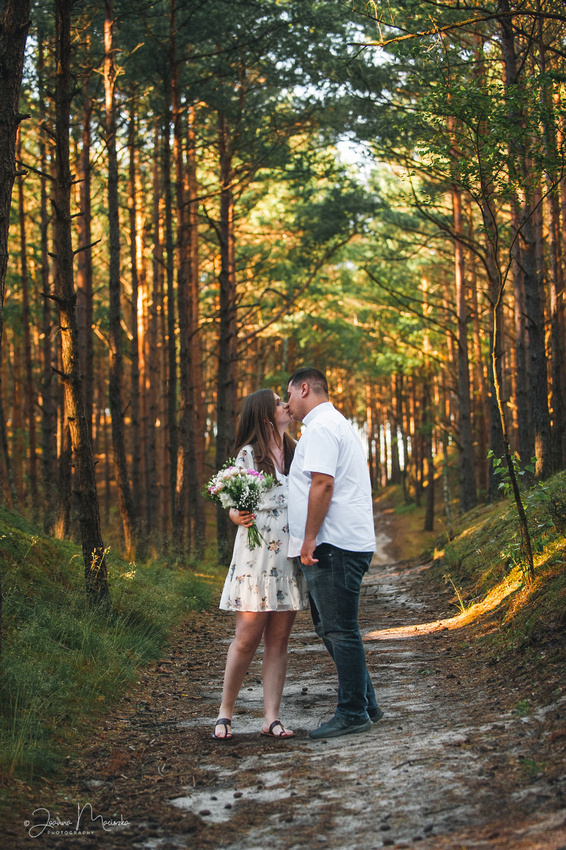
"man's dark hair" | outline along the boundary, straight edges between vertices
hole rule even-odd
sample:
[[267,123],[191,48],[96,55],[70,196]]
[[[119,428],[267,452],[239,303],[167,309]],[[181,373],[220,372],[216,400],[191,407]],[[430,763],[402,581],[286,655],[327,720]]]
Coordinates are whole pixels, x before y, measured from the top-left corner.
[[329,394],[328,385],[325,375],[319,370],[313,367],[302,367],[294,372],[289,379],[289,384],[295,386],[302,383],[307,383],[315,394],[324,394],[327,398]]

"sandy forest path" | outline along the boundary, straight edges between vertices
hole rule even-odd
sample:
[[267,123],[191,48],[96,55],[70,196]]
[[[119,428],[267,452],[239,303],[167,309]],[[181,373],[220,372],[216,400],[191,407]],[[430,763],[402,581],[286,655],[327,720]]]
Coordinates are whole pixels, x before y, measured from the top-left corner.
[[256,658],[244,684],[234,720],[232,743],[214,743],[210,733],[219,702],[224,659],[233,626],[231,616],[214,611],[193,616],[177,634],[166,656],[142,677],[140,684],[92,733],[90,744],[70,765],[63,782],[43,785],[27,812],[17,812],[3,830],[2,847],[27,847],[34,840],[50,848],[93,847],[163,850],[211,848],[293,850],[319,848],[366,850],[380,847],[465,850],[490,848],[566,850],[566,690],[560,678],[535,685],[528,670],[491,661],[482,648],[478,627],[414,629],[455,613],[445,594],[427,582],[425,563],[395,562],[395,515],[381,514],[377,519],[378,552],[364,584],[360,618],[370,670],[385,717],[365,734],[320,742],[310,741],[306,732],[334,713],[336,682],[332,663],[314,634],[308,613],[300,614],[292,638],[282,721],[298,733],[293,740],[276,741],[261,737],[261,657]]

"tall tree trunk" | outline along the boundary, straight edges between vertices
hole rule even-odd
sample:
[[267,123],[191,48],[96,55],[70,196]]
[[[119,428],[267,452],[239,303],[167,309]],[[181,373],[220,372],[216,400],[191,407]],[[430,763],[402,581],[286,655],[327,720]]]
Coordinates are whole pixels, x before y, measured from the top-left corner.
[[191,415],[190,406],[189,384],[192,365],[190,361],[188,274],[189,253],[188,248],[188,212],[185,200],[184,125],[178,79],[179,67],[176,58],[175,25],[175,0],[171,0],[171,26],[170,49],[172,96],[173,142],[173,154],[175,165],[175,182],[177,225],[177,295],[179,334],[179,378],[180,400],[179,435],[179,456],[175,511],[173,517],[174,538],[180,551],[191,549],[190,524],[188,520],[189,464],[189,420]]
[[58,501],[58,512],[55,525],[55,533],[58,539],[64,540],[69,538],[71,527],[72,497],[72,483],[73,463],[71,439],[65,401],[64,396],[59,415],[60,422],[59,427],[60,434],[58,460],[58,481],[57,485]]
[[80,178],[79,187],[79,202],[80,214],[78,218],[78,230],[79,248],[77,270],[77,314],[79,327],[80,358],[83,375],[83,387],[88,430],[91,441],[93,433],[94,389],[95,372],[94,365],[93,316],[93,270],[91,245],[92,241],[91,184],[91,164],[90,160],[91,142],[91,125],[93,102],[89,94],[90,74],[83,82],[82,133],[82,141],[78,165]]
[[205,420],[201,341],[199,326],[199,256],[197,183],[195,109],[191,106],[188,111],[187,178],[188,244],[189,259],[188,268],[188,324],[190,369],[188,390],[189,404],[189,512],[192,529],[191,535],[195,557],[200,558],[204,553],[205,521],[204,501],[201,496],[201,491],[204,484],[205,428]]
[[140,370],[138,320],[138,305],[140,291],[138,261],[137,205],[136,120],[136,105],[135,96],[132,91],[128,138],[129,154],[129,169],[128,192],[131,286],[132,290],[130,319],[131,329],[131,369],[130,373],[131,387],[131,472],[133,503],[133,512],[137,522],[141,516],[141,461],[140,392]]
[[[528,464],[535,451],[534,442],[534,433],[532,425],[532,415],[529,402],[527,359],[527,328],[525,320],[525,304],[523,275],[521,265],[519,240],[515,240],[512,246],[512,258],[511,271],[513,287],[514,301],[515,349],[516,371],[516,399],[518,427],[518,438],[517,442],[519,454],[524,464]],[[511,219],[514,232],[519,231],[519,213],[516,199],[512,198],[511,203]]]
[[452,190],[454,229],[456,237],[454,242],[458,340],[458,384],[459,436],[458,440],[459,456],[459,477],[460,487],[459,492],[460,512],[467,512],[477,505],[476,485],[474,473],[473,442],[472,431],[468,341],[467,329],[468,313],[466,298],[464,255],[462,242],[457,238],[463,235],[463,224],[461,194],[455,185]]
[[104,45],[105,127],[108,162],[108,190],[109,248],[110,257],[109,268],[109,306],[110,352],[109,401],[112,422],[112,440],[116,481],[126,552],[132,557],[134,549],[134,511],[127,470],[122,394],[123,363],[121,333],[120,229],[118,187],[118,166],[116,146],[116,118],[115,95],[116,70],[115,66],[112,34],[113,22],[113,0],[105,0]]
[[[5,283],[8,261],[8,234],[12,191],[16,172],[15,155],[17,131],[23,116],[19,114],[19,102],[25,46],[29,26],[30,0],[5,0],[0,23],[0,77],[2,84],[0,91],[0,360],[2,355],[2,347],[4,320],[3,310],[4,304]],[[0,655],[2,648],[1,638],[2,610],[2,595],[0,586]]]
[[[541,76],[544,81],[541,86],[542,114],[542,121],[546,158],[549,164],[545,174],[546,206],[548,213],[548,238],[550,301],[551,388],[553,467],[556,470],[562,469],[566,458],[563,453],[566,436],[566,401],[564,391],[566,364],[564,330],[564,317],[562,301],[564,286],[564,279],[562,263],[562,245],[560,239],[560,211],[558,185],[563,175],[557,175],[561,167],[559,155],[557,150],[556,123],[552,85],[546,78],[547,65],[545,54],[545,50],[541,48],[540,57],[540,68]],[[539,25],[539,33],[542,28],[542,20]]]
[[[475,382],[475,408],[474,419],[476,426],[478,449],[477,463],[479,471],[478,485],[483,492],[487,493],[488,483],[488,465],[487,461],[488,445],[488,437],[487,424],[489,420],[488,392],[482,347],[482,335],[480,321],[477,276],[473,261],[470,265],[470,287],[474,360]],[[443,431],[443,447],[445,444],[445,435]]]
[[[497,383],[501,386],[502,377],[501,373],[503,325],[503,313],[499,295],[502,282],[501,263],[499,247],[500,243],[500,230],[495,199],[495,188],[493,176],[488,167],[482,169],[479,202],[483,225],[486,268],[488,279],[488,295],[491,307],[489,332],[490,350],[493,354],[493,363],[497,373]],[[490,362],[489,375],[488,412],[489,438],[490,450],[497,459],[504,453],[504,443],[493,368]],[[489,463],[488,486],[488,500],[492,501],[499,496],[499,476],[495,474],[493,459]],[[494,335],[494,305],[498,302],[496,321],[500,332]],[[480,142],[484,143],[480,134]]]
[[372,398],[372,385],[367,383],[365,389],[365,401],[368,447],[368,463],[370,478],[372,489],[376,489],[375,458],[375,425]]
[[174,274],[175,253],[173,235],[171,171],[170,129],[171,125],[170,98],[170,85],[166,85],[166,118],[163,130],[163,173],[165,208],[166,283],[167,301],[167,434],[168,448],[167,457],[168,479],[168,498],[164,505],[169,509],[164,511],[164,524],[168,516],[172,519],[175,515],[177,480],[178,431],[176,418],[177,414],[177,370],[176,347],[176,320]]
[[[35,402],[31,329],[29,285],[27,253],[26,216],[24,190],[24,175],[19,175],[18,180],[21,268],[21,279],[23,318],[25,371],[24,388],[26,427],[28,438],[29,465],[28,470],[28,483],[34,520],[37,521],[39,517],[39,501],[37,467],[36,427],[35,416]],[[18,137],[18,158],[21,162],[21,137]]]
[[504,289],[504,282],[502,282],[493,305],[493,335],[491,345],[491,360],[493,381],[504,446],[504,454],[513,494],[519,517],[519,525],[527,563],[526,577],[530,583],[534,577],[534,562],[530,534],[513,461],[507,430],[507,427],[502,399],[498,365],[496,352],[500,350],[498,341],[502,331],[499,321],[501,314],[501,305]]
[[18,499],[12,462],[12,457],[9,445],[5,414],[4,413],[4,398],[0,392],[0,440],[2,448],[2,452],[5,463],[12,510],[16,510],[18,505]]
[[396,484],[401,483],[401,472],[399,448],[399,435],[400,431],[399,426],[400,417],[399,392],[399,379],[397,374],[392,376],[391,387],[391,441],[390,445],[391,463],[391,483]]
[[106,376],[101,368],[98,378],[98,409],[100,412],[101,451],[104,458],[104,520],[106,528],[110,522],[111,500],[111,449],[109,435],[109,425],[107,411],[106,394]]
[[0,91],[0,347],[2,343],[4,321],[3,312],[5,284],[8,262],[8,234],[12,191],[16,173],[16,143],[19,124],[24,117],[19,112],[20,87],[22,78],[24,53],[29,24],[30,0],[5,0],[0,25],[0,77],[2,84]]
[[160,353],[158,346],[158,321],[163,309],[162,294],[162,266],[163,256],[161,232],[160,209],[161,186],[159,162],[160,138],[159,125],[157,121],[154,132],[153,181],[153,250],[152,273],[152,291],[148,330],[149,344],[148,369],[148,434],[145,466],[147,499],[146,526],[149,534],[155,529],[159,506],[159,487],[157,463],[157,428],[156,424],[159,413],[157,390],[160,377],[159,363]]
[[[556,315],[556,321],[559,329],[565,366],[560,377],[562,388],[562,396],[566,404],[566,299],[565,295],[566,283],[566,180],[562,178],[559,188],[561,226],[559,228],[561,251],[561,280],[562,288],[560,292],[555,294],[556,306],[551,306],[551,316]],[[562,150],[566,141],[564,121],[560,123],[557,132],[557,147]],[[562,461],[566,463],[566,427],[563,432],[562,445]],[[556,94],[557,109],[562,105],[562,86]]]
[[528,167],[526,147],[523,130],[524,118],[515,105],[519,78],[513,29],[508,0],[501,0],[500,11],[505,14],[500,18],[501,43],[505,69],[504,84],[509,103],[508,118],[511,128],[509,150],[509,163],[510,179],[514,192],[521,192],[519,228],[511,234],[520,243],[520,259],[523,276],[528,333],[530,362],[530,402],[535,439],[535,450],[537,458],[537,473],[544,478],[552,472],[552,453],[545,343],[544,312],[544,292],[541,269],[537,268],[535,252],[536,247],[533,227],[532,174]]
[[431,405],[431,397],[430,378],[426,375],[423,387],[422,410],[423,453],[427,463],[427,481],[425,514],[424,531],[433,531],[434,527],[435,483],[434,464],[433,441],[433,421]]
[[46,128],[47,115],[44,80],[45,75],[44,52],[44,31],[40,28],[38,35],[38,64],[39,131],[40,195],[40,233],[42,304],[42,372],[41,395],[41,461],[44,504],[44,529],[48,534],[52,531],[55,516],[53,494],[56,487],[56,446],[57,416],[53,389],[52,348],[51,336],[54,323],[50,293],[49,227],[47,177],[49,167],[46,140],[47,133]]
[[54,194],[55,228],[55,251],[57,259],[56,298],[60,311],[60,329],[62,360],[62,375],[65,391],[65,401],[74,460],[77,490],[80,509],[80,523],[87,598],[91,606],[108,608],[110,602],[104,546],[101,531],[94,462],[85,413],[78,345],[78,328],[76,318],[76,295],[74,287],[70,205],[72,184],[69,159],[70,110],[72,97],[71,54],[71,11],[74,0],[56,0],[56,47],[57,69],[55,98],[56,120],[56,178]]
[[[219,228],[220,254],[219,346],[218,353],[216,466],[220,468],[229,456],[235,432],[237,384],[236,370],[237,358],[237,333],[234,210],[232,152],[228,119],[220,112],[218,118],[218,138],[220,165],[220,224]],[[228,563],[231,552],[231,538],[226,511],[217,507],[217,530],[218,552],[220,563]]]

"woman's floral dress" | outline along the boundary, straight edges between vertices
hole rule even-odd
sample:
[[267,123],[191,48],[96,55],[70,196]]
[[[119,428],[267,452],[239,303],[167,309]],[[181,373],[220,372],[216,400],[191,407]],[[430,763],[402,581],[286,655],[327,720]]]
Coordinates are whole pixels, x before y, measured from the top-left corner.
[[[297,559],[287,559],[289,530],[287,515],[288,493],[288,477],[276,470],[277,479],[280,485],[272,488],[264,494],[255,512],[256,524],[264,542],[252,550],[247,545],[247,528],[238,526],[232,558],[219,606],[221,610],[254,612],[265,611],[281,611],[302,610],[308,608],[308,594],[303,573]],[[236,459],[236,465],[247,469],[256,468],[253,449],[249,444],[241,449]]]

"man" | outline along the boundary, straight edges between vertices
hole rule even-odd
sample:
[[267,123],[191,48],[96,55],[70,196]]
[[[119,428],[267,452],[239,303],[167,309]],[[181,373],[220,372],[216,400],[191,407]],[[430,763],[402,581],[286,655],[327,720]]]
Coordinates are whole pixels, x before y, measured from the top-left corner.
[[351,426],[329,401],[327,379],[319,370],[305,366],[291,376],[288,386],[288,404],[291,415],[306,426],[297,446],[289,477],[289,495],[290,557],[300,557],[311,599],[311,609],[314,625],[336,665],[338,676],[338,701],[334,717],[308,734],[315,739],[335,737],[367,731],[384,715],[378,706],[366,666],[365,653],[358,625],[358,606],[361,581],[370,564],[375,545],[371,487],[367,463],[360,440]]

